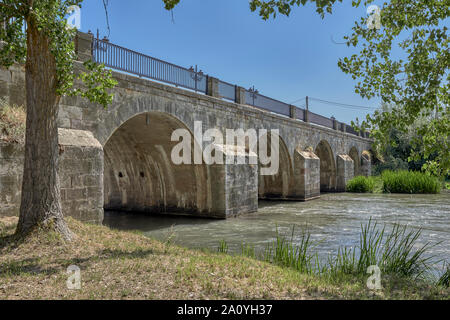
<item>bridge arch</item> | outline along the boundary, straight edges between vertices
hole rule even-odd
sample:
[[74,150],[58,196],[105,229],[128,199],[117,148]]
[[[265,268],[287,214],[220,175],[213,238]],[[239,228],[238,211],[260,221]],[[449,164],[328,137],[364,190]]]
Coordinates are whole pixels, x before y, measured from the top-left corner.
[[172,142],[171,137],[174,129],[186,129],[191,135],[191,149],[193,154],[195,140],[187,126],[183,122],[172,115],[162,112],[152,111],[134,115],[115,129],[104,145],[104,209],[158,213],[202,214],[210,209],[211,197],[208,175],[208,170],[205,164],[194,165],[190,164],[175,165],[171,160],[171,149],[179,142]]
[[361,175],[361,159],[359,154],[357,148],[353,146],[350,150],[348,154],[352,159],[354,163],[354,177]]
[[336,167],[336,163],[334,154],[330,145],[326,140],[321,140],[317,146],[315,150],[315,154],[319,157],[320,161],[320,192],[332,192],[336,190],[336,180],[337,174]]
[[[272,175],[263,175],[259,174],[258,183],[258,195],[260,199],[284,199],[288,198],[292,188],[294,173],[290,154],[284,139],[278,134],[279,166],[276,174]],[[271,156],[270,152],[272,148],[272,134],[269,133],[260,137],[260,142],[262,138],[267,138],[268,155]],[[264,165],[259,162],[259,172],[262,168],[269,167],[269,165]]]

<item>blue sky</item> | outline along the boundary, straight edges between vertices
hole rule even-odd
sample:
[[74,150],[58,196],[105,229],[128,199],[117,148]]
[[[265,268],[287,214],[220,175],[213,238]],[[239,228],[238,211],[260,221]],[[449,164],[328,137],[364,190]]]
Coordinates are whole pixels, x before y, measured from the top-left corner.
[[[350,0],[335,6],[333,14],[321,19],[312,5],[294,9],[289,17],[279,16],[274,20],[264,21],[257,14],[250,11],[247,0],[183,0],[173,11],[173,22],[171,13],[165,10],[161,0],[109,0],[110,40],[114,43],[176,64],[186,67],[197,64],[205,73],[231,83],[248,88],[254,85],[262,94],[290,103],[307,96],[344,103],[374,107],[379,107],[379,99],[364,100],[354,92],[355,81],[340,70],[337,64],[339,58],[351,55],[356,49],[334,43],[331,38],[338,42],[342,40],[343,35],[350,34],[353,23],[362,16],[366,16],[366,7],[352,8]],[[107,25],[102,0],[84,0],[82,7],[82,31],[92,30],[95,34],[98,27],[101,37],[107,34]],[[326,116],[334,116],[340,121],[349,122],[357,117],[365,118],[367,111],[348,109],[311,102],[310,110]]]

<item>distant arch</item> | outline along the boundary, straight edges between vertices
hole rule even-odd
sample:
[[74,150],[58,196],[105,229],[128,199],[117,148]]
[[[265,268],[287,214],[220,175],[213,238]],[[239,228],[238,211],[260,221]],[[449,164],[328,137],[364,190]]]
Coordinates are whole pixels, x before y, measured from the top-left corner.
[[361,159],[359,155],[358,151],[356,147],[352,147],[349,152],[349,156],[351,157],[354,162],[354,175],[355,177],[361,175]]
[[334,155],[330,145],[326,140],[321,140],[317,146],[315,150],[316,155],[320,158],[320,188],[321,192],[332,192],[336,190],[336,164]]

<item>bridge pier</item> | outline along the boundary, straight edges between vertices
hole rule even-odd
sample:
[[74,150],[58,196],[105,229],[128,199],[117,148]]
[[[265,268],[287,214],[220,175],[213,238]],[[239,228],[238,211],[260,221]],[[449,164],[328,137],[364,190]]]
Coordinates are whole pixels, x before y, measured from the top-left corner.
[[[246,154],[244,150],[236,150],[235,146],[222,145],[217,147],[222,150],[224,157],[224,164],[217,164],[209,165],[208,168],[211,184],[211,193],[213,206],[211,212],[215,218],[226,218],[246,213],[256,212],[258,209],[258,165],[253,164],[257,158],[256,154]],[[237,156],[232,163],[226,161],[227,157],[233,157],[234,155],[242,157],[245,163],[237,163]]]
[[320,159],[311,151],[303,151],[297,148],[294,155],[294,187],[293,194],[295,198],[301,200],[305,201],[314,199],[320,197]]
[[347,183],[354,177],[354,164],[353,160],[349,155],[345,154],[341,155],[337,155],[337,182],[336,191],[339,192],[345,192]]
[[362,153],[361,159],[361,163],[360,174],[361,174],[367,177],[370,176],[371,176],[371,160],[370,153],[366,151]]

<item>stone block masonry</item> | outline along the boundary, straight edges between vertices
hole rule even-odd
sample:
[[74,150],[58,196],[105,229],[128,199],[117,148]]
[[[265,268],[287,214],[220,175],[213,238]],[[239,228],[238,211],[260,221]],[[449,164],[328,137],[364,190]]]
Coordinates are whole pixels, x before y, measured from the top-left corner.
[[297,149],[295,153],[294,158],[295,195],[296,198],[304,200],[311,200],[320,197],[320,159],[311,151],[304,151]]
[[350,156],[345,154],[343,155],[338,155],[337,158],[337,186],[336,191],[339,192],[345,192],[347,183],[353,178],[354,174],[354,162]]
[[[79,220],[94,223],[101,223],[103,219],[103,148],[90,132],[70,129],[59,129],[59,142],[60,148],[59,171],[61,190],[61,202],[64,215],[73,217]],[[19,215],[24,155],[23,145],[0,143],[0,216],[15,216]]]

